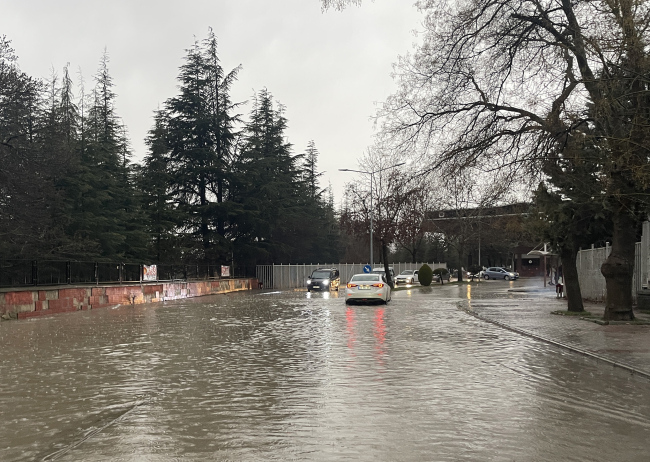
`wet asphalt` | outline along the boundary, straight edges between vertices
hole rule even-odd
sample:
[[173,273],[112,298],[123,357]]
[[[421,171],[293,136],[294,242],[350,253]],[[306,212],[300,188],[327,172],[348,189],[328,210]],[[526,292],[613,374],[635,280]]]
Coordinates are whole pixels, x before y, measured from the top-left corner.
[[[648,380],[607,364],[509,330],[462,311],[470,308],[481,316],[511,323],[547,336],[564,335],[563,340],[608,354],[625,355],[625,342],[636,336],[635,346],[649,337],[643,326],[604,326],[545,314],[562,305],[546,292],[514,293],[508,289],[535,286],[535,281],[491,282],[480,284],[439,286],[396,291],[389,305],[346,306],[340,294],[291,291],[256,291],[147,305],[117,307],[0,324],[0,460],[120,461],[278,460],[593,461],[648,461],[647,433],[650,428],[650,389]],[[640,363],[644,352],[635,350]]]

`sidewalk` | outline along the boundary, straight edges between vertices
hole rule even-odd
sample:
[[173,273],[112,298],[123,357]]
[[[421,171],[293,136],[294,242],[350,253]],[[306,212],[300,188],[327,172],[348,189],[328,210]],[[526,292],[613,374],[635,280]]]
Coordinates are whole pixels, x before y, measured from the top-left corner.
[[[464,302],[464,309],[469,313],[479,318],[531,337],[546,341],[582,354],[622,367],[650,378],[650,325],[619,324],[609,325],[601,325],[572,316],[552,315],[551,311],[566,310],[566,301],[555,297],[554,287],[543,288],[541,281],[531,280],[517,281],[506,286],[503,282],[497,281],[472,285],[470,298]],[[585,303],[585,309],[601,319],[604,311],[604,304]],[[634,312],[638,320],[650,321],[650,314]]]

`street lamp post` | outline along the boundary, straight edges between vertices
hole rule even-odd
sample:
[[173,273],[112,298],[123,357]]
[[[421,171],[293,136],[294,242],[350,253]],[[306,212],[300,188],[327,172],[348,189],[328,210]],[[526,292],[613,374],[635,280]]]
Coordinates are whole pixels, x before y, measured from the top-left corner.
[[340,171],[361,173],[370,175],[370,209],[369,213],[370,217],[370,265],[372,267],[374,266],[373,245],[373,180],[374,174],[383,172],[383,171],[400,166],[406,164],[406,162],[402,162],[397,164],[379,169],[374,171],[365,171],[350,169],[337,169]]

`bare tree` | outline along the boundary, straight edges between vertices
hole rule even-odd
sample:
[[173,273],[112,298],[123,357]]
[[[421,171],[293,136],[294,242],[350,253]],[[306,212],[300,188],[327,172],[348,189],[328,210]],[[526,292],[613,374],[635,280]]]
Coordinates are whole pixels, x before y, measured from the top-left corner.
[[581,0],[556,2],[552,0],[467,0],[452,3],[441,0],[420,0],[417,4],[425,16],[423,42],[412,55],[401,60],[396,67],[400,88],[387,102],[383,111],[386,132],[394,135],[402,147],[416,148],[430,156],[430,168],[452,174],[469,167],[501,172],[512,178],[539,173],[545,162],[555,162],[571,151],[576,131],[588,126],[600,148],[600,174],[604,180],[607,207],[611,210],[614,223],[611,255],[601,268],[607,282],[606,319],[633,319],[631,292],[636,224],[642,211],[647,207],[646,193],[650,178],[648,131],[650,124],[649,62],[647,49],[650,12],[647,4],[626,0],[609,2]]
[[343,9],[349,5],[359,5],[363,2],[360,0],[322,0],[322,6],[323,10],[326,10],[332,8],[339,10]]
[[476,244],[484,216],[484,210],[508,198],[504,189],[504,183],[487,178],[469,170],[464,170],[455,175],[444,178],[443,187],[447,193],[439,203],[440,207],[437,211],[429,215],[430,226],[432,231],[442,236],[446,246],[456,252],[460,268],[458,270],[458,280],[463,281],[463,262],[469,249]]
[[406,216],[403,212],[405,205],[415,194],[419,194],[423,187],[422,176],[415,175],[410,171],[391,168],[391,165],[396,165],[396,160],[391,153],[380,147],[374,147],[359,162],[361,171],[366,173],[361,180],[347,185],[345,194],[343,210],[341,214],[341,223],[343,228],[353,235],[365,235],[372,220],[373,240],[372,245],[379,244],[381,251],[381,259],[386,270],[389,285],[393,285],[392,279],[388,270],[388,247],[395,242],[400,219]]
[[410,254],[412,263],[417,262],[417,254],[430,231],[430,226],[427,217],[434,203],[431,192],[425,185],[410,193],[405,199],[397,224],[395,234],[395,241]]

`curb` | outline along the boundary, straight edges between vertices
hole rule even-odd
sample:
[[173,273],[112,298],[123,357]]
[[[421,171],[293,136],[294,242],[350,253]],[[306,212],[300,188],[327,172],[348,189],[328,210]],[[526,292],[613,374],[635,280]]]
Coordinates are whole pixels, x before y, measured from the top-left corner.
[[457,306],[462,311],[482,321],[486,322],[527,337],[553,345],[566,350],[594,359],[625,370],[635,375],[650,379],[650,373],[636,368],[627,364],[623,363],[604,357],[592,352],[585,350],[554,340],[514,327],[508,325],[499,321],[486,318],[464,306],[464,302],[459,302]]

